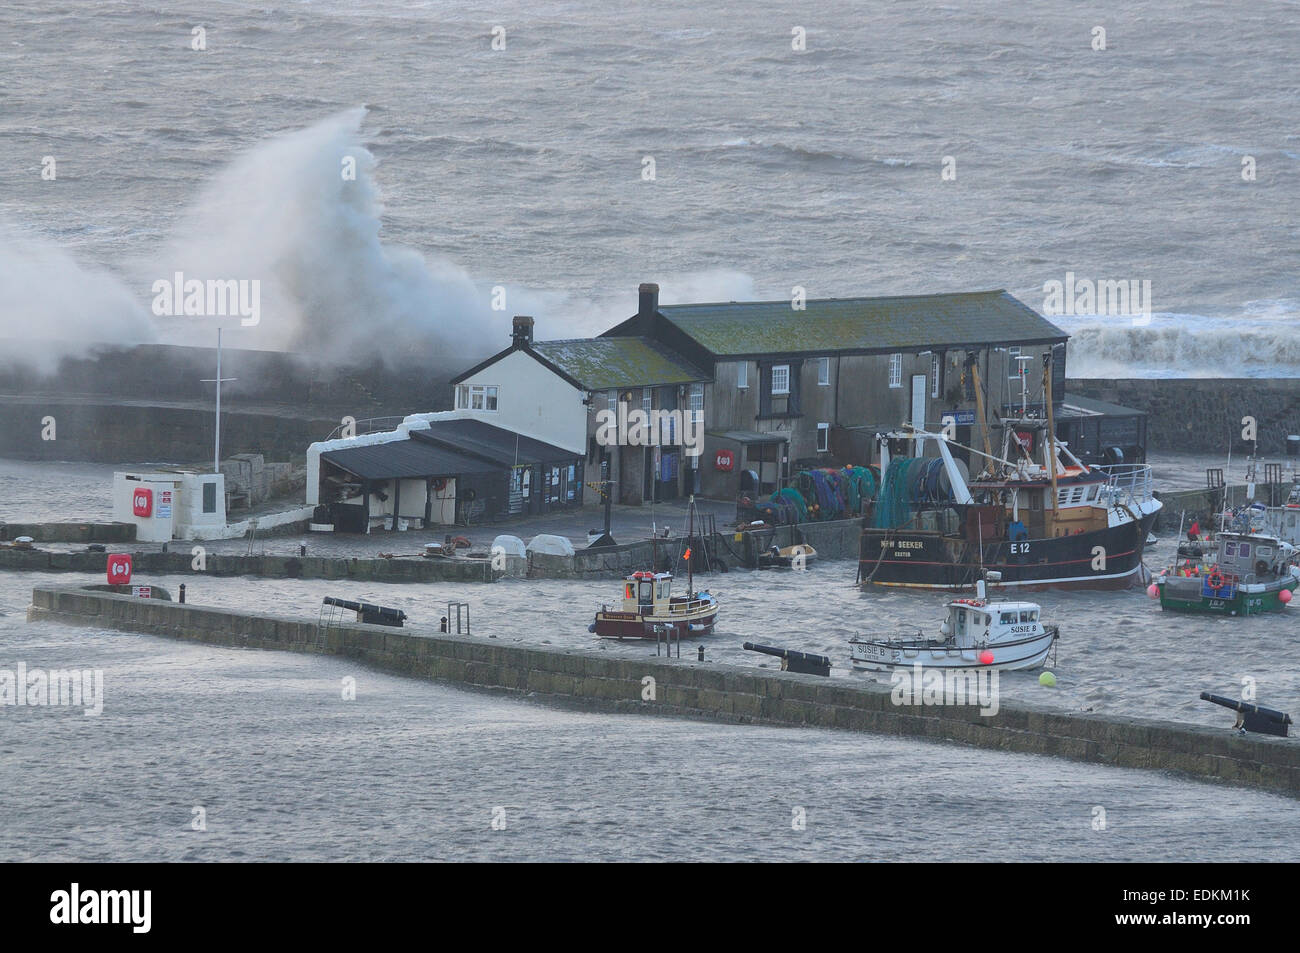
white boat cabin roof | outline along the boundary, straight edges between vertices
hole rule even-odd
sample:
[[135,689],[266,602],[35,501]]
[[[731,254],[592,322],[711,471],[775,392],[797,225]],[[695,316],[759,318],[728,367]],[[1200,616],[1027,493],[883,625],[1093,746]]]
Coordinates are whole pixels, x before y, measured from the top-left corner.
[[636,581],[662,580],[673,579],[671,572],[659,572],[639,571],[628,575],[624,578],[629,582]]
[[995,614],[1002,612],[1018,612],[1028,610],[1041,611],[1040,605],[1030,602],[991,602],[983,600],[961,599],[956,599],[949,602],[948,606],[954,608],[962,608]]

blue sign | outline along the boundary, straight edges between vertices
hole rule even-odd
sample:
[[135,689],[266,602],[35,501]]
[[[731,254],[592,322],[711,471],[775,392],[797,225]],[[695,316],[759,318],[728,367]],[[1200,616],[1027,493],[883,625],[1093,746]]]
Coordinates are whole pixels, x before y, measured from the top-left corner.
[[944,418],[952,417],[955,421],[956,425],[961,426],[973,426],[975,423],[975,412],[972,410],[951,410],[943,413]]

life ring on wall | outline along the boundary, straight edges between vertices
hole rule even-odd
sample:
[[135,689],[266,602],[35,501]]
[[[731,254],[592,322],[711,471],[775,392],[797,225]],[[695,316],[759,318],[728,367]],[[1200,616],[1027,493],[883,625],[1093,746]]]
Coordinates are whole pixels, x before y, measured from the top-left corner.
[[1216,569],[1207,577],[1207,584],[1210,589],[1217,591],[1225,587],[1225,580],[1222,574]]
[[437,492],[441,492],[446,489],[448,482],[446,478],[438,478],[433,481],[433,489]]

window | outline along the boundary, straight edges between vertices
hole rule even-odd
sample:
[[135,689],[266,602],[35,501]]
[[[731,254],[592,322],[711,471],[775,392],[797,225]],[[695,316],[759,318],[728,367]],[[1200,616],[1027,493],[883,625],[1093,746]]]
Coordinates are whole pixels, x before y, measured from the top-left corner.
[[829,365],[830,361],[829,357],[822,357],[818,359],[818,384],[822,386],[829,386]]
[[1020,377],[1021,371],[1021,363],[1017,359],[1020,354],[1021,350],[1020,346],[1011,346],[1007,348],[1008,374],[1009,379],[1016,379]]
[[643,388],[642,401],[642,410],[648,413],[652,410],[652,406],[653,388]]
[[216,513],[216,485],[215,481],[205,481],[202,485],[202,509],[203,513]]
[[931,377],[931,398],[938,398],[940,395],[940,385],[941,362],[939,354],[932,354]]
[[497,411],[498,395],[498,387],[494,385],[463,385],[459,388],[458,407],[476,410],[492,412]]
[[607,405],[609,410],[617,413],[618,407],[618,392],[615,390],[611,390],[607,392]]
[[771,391],[772,395],[789,395],[790,391],[790,369],[789,365],[775,365],[772,369],[772,384]]
[[1001,612],[1000,619],[1000,624],[1004,625],[1015,624],[1017,621],[1017,613],[1012,611]]
[[902,375],[902,353],[890,354],[889,365],[889,387],[894,388],[901,387]]
[[746,389],[748,385],[747,383],[748,371],[748,362],[740,362],[737,366],[737,387],[740,389]]
[[689,397],[690,418],[692,422],[702,422],[703,418],[704,398],[704,392],[703,385],[699,384],[691,385]]
[[818,452],[828,452],[829,448],[829,435],[830,423],[822,422],[817,424],[817,448]]
[[1020,622],[1024,623],[1028,623],[1037,621],[1037,610],[1020,610]]

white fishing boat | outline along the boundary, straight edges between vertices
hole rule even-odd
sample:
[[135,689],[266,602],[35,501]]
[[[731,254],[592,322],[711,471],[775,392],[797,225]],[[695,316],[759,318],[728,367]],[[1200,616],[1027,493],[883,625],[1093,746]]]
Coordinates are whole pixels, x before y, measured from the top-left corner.
[[972,669],[1027,670],[1042,667],[1053,649],[1060,632],[1056,625],[1045,625],[1041,619],[1041,607],[1033,602],[988,601],[983,580],[977,583],[977,598],[953,599],[947,603],[947,616],[939,628],[939,638],[926,638],[921,633],[911,638],[850,639],[851,660],[856,669],[878,671],[909,669],[918,664],[924,667],[951,669]]

